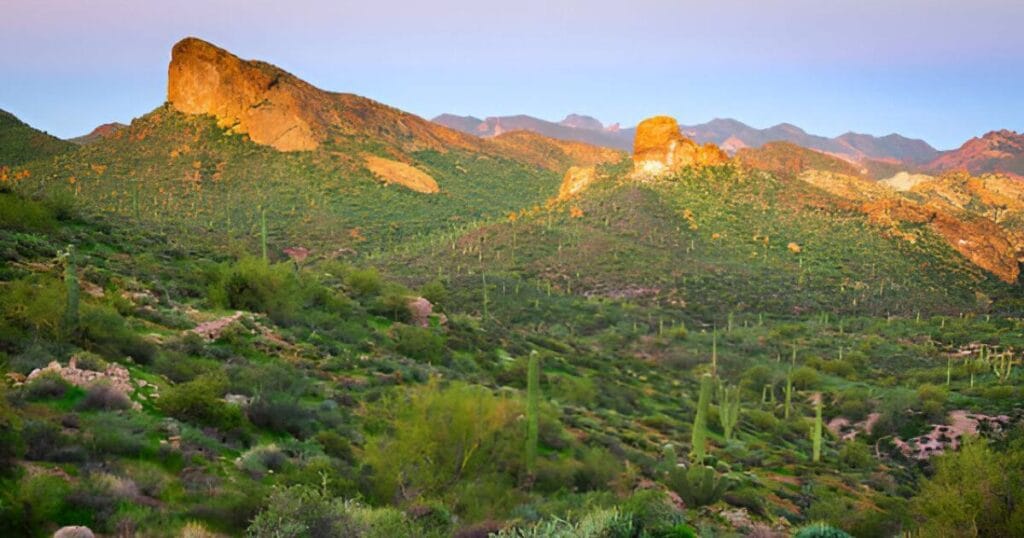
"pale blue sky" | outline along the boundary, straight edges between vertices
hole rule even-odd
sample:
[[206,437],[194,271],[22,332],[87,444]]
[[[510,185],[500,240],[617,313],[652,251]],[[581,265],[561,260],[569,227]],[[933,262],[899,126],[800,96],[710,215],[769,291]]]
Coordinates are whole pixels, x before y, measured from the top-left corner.
[[849,130],[880,135],[896,132],[925,139],[941,149],[958,146],[966,139],[1000,127],[1024,131],[1024,2],[1013,0],[762,0],[674,1],[530,0],[511,2],[460,0],[408,1],[384,0],[291,0],[286,2],[209,0],[0,0],[0,106],[38,127],[63,137],[83,134],[98,124],[115,120],[125,122],[158,106],[165,98],[166,68],[172,44],[188,34],[209,40],[243,57],[270,61],[323,88],[361,94],[429,118],[443,112],[483,116],[523,113],[556,120],[571,112],[592,114],[603,121],[630,125],[649,115],[668,113],[689,124],[730,116],[760,128],[787,121],[814,133],[833,136]]

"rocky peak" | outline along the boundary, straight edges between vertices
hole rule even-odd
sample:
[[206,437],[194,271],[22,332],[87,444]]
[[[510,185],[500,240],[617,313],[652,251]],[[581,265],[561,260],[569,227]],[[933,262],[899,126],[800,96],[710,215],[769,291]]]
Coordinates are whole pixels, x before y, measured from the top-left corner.
[[703,166],[721,164],[727,161],[729,157],[719,148],[711,143],[700,146],[682,134],[678,123],[674,118],[667,116],[655,116],[645,120],[637,126],[634,142],[634,175],[642,177],[654,177],[675,171],[688,166]]
[[310,150],[316,148],[326,137],[328,106],[322,102],[324,93],[281,69],[262,62],[246,61],[218,47],[196,38],[186,38],[174,45],[168,75],[168,101],[176,110],[190,114],[208,114],[216,117],[219,125],[235,132],[248,134],[253,142],[283,151]]
[[604,129],[604,125],[598,120],[590,116],[575,114],[569,114],[566,118],[561,121],[560,124],[565,126],[574,128],[600,131]]

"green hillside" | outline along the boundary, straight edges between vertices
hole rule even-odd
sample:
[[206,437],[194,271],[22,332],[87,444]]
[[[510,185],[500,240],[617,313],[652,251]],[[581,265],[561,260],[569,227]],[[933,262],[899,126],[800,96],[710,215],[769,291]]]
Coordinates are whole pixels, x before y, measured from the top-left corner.
[[556,173],[528,163],[457,151],[422,151],[412,155],[418,166],[434,177],[442,187],[442,193],[429,197],[398,186],[384,186],[363,167],[359,156],[365,152],[389,157],[387,146],[368,139],[354,137],[316,152],[283,153],[251,143],[243,136],[231,135],[216,126],[212,118],[183,115],[164,107],[136,120],[121,136],[97,142],[69,155],[27,166],[32,176],[17,185],[24,192],[66,192],[76,197],[86,211],[168,233],[186,235],[205,244],[256,244],[261,208],[265,208],[271,251],[277,255],[282,248],[300,245],[322,253],[343,248],[362,249],[385,246],[425,231],[457,226],[500,215],[542,202],[556,191],[560,178]]
[[688,317],[721,324],[728,314],[805,315],[819,313],[877,315],[958,314],[977,311],[1019,312],[1021,293],[1019,286],[1007,285],[968,262],[937,237],[918,227],[925,239],[912,243],[888,236],[885,229],[869,224],[865,215],[844,208],[840,200],[799,181],[781,180],[762,172],[746,172],[727,166],[693,171],[655,183],[618,182],[614,173],[579,199],[541,212],[528,212],[513,221],[506,219],[463,233],[439,233],[400,252],[381,256],[381,261],[398,275],[412,275],[414,283],[438,274],[468,282],[485,273],[493,279],[531,279],[557,292],[601,298],[626,298],[670,308]]
[[0,167],[13,167],[32,160],[45,158],[71,151],[76,146],[70,142],[62,140],[47,133],[35,129],[21,121],[11,113],[0,110]]

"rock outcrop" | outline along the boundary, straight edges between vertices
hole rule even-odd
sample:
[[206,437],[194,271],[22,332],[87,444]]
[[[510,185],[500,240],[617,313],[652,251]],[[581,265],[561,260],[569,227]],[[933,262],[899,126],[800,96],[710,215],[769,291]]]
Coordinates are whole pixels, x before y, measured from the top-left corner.
[[435,179],[425,172],[408,164],[372,155],[364,155],[364,161],[367,169],[382,181],[388,184],[397,184],[417,192],[429,194],[437,193],[441,190]]
[[574,166],[569,168],[565,174],[562,181],[557,198],[558,202],[569,200],[585,190],[597,179],[596,169],[593,167],[584,167]]
[[705,166],[722,164],[728,161],[728,155],[714,144],[699,145],[682,135],[677,120],[667,116],[656,116],[645,120],[638,125],[636,131],[633,156],[634,166],[634,175],[638,177],[655,177],[674,172],[689,166]]
[[174,45],[168,75],[168,100],[175,109],[188,114],[209,114],[217,118],[218,124],[235,132],[248,134],[253,142],[283,151],[308,150],[316,148],[326,137],[324,125],[330,122],[328,106],[323,101],[321,91],[280,69],[262,62],[245,61],[222,49],[199,39],[187,38]]

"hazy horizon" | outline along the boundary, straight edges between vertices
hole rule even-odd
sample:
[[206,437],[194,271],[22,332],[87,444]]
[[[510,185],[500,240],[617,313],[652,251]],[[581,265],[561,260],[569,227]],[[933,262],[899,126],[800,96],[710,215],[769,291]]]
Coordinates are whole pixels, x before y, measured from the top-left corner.
[[324,89],[362,95],[428,118],[444,113],[478,116],[526,114],[554,121],[575,112],[627,127],[652,114],[671,114],[687,125],[731,117],[758,128],[789,122],[815,135],[834,136],[850,131],[881,136],[892,133],[925,140],[939,149],[956,148],[969,138],[997,129],[1023,130],[1024,38],[1015,28],[1024,18],[1024,5],[992,0],[971,3],[915,0],[892,3],[876,1],[819,3],[807,0],[772,0],[749,6],[734,0],[709,5],[645,0],[628,5],[570,0],[551,7],[535,1],[517,2],[514,8],[451,0],[427,6],[386,0],[371,4],[301,0],[285,8],[263,1],[242,3],[226,1],[136,4],[122,0],[101,0],[87,4],[60,0],[29,2],[0,0],[9,27],[0,38],[0,66],[7,80],[0,87],[0,106],[36,127],[66,138],[85,134],[101,123],[132,120],[160,105],[165,99],[166,69],[173,43],[189,34],[212,42],[242,57],[271,62]]

